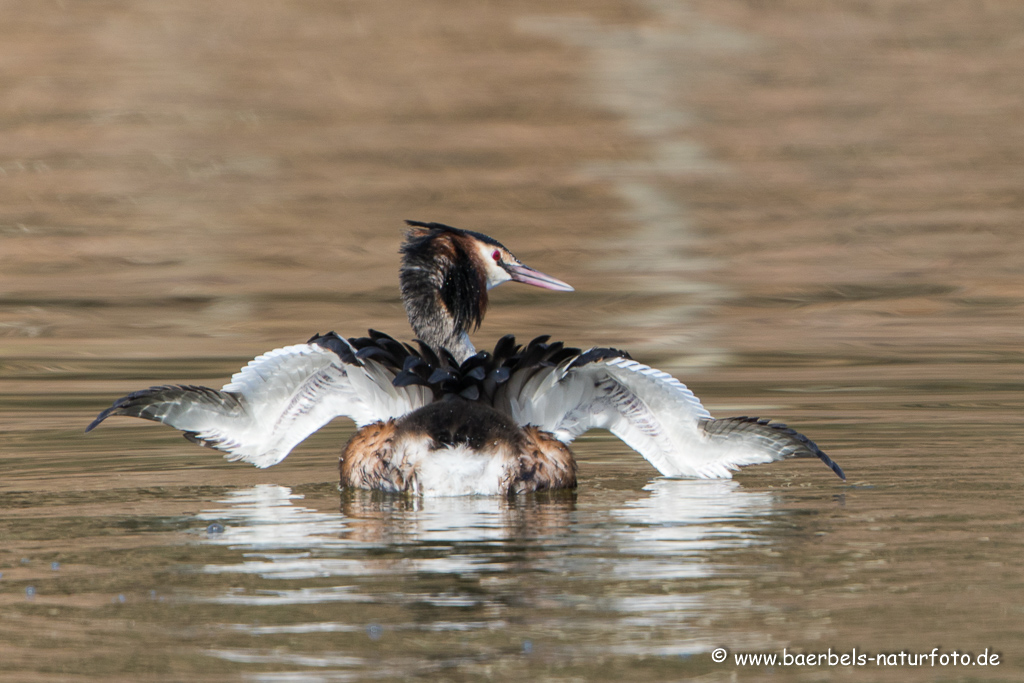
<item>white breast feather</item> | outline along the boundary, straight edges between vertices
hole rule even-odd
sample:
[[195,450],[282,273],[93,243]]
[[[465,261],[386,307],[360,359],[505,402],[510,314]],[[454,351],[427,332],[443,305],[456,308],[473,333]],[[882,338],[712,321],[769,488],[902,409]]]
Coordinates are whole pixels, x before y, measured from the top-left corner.
[[509,476],[509,466],[513,461],[505,451],[478,452],[465,445],[460,445],[432,450],[429,443],[410,439],[405,443],[403,463],[415,470],[414,493],[428,497],[436,496],[496,495],[504,492],[503,483]]

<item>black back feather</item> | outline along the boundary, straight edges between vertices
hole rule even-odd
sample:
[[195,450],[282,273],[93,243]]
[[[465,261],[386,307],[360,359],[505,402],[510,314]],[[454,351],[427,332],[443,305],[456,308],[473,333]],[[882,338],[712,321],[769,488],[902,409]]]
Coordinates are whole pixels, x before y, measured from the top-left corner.
[[516,344],[514,335],[507,335],[498,340],[492,352],[481,351],[459,364],[447,350],[434,348],[416,339],[416,347],[400,343],[390,336],[371,329],[368,336],[343,340],[332,332],[325,335],[316,335],[308,341],[335,352],[345,363],[363,365],[363,359],[372,359],[395,373],[394,386],[422,385],[430,388],[436,401],[456,395],[466,400],[491,402],[498,387],[508,381],[514,373],[537,371],[559,365],[572,359],[570,368],[615,357],[630,357],[623,352],[612,349],[593,349],[583,354],[580,349],[566,346],[561,342],[548,342],[548,335],[536,337],[524,347]]

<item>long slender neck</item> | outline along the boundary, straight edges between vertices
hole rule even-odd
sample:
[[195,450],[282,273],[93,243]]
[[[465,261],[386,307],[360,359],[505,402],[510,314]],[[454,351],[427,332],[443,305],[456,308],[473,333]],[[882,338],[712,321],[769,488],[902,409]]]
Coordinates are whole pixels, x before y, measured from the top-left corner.
[[486,281],[472,263],[471,256],[450,235],[439,231],[423,231],[413,230],[401,248],[403,260],[400,276],[402,298],[411,325],[417,337],[431,346],[447,349],[460,363],[477,352],[468,337],[469,330],[478,326],[483,319],[487,303]]

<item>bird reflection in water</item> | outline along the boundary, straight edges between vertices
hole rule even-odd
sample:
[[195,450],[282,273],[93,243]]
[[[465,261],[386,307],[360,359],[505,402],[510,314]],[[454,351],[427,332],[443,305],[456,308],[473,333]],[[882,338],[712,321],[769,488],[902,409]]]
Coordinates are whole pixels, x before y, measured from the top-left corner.
[[386,575],[413,572],[470,573],[528,568],[555,570],[590,555],[602,557],[605,570],[655,576],[694,577],[709,572],[707,563],[686,561],[711,551],[762,543],[756,529],[773,508],[773,494],[745,491],[736,481],[659,479],[648,484],[640,495],[629,494],[614,507],[594,504],[600,493],[586,492],[587,503],[581,507],[579,492],[561,491],[512,497],[478,496],[432,498],[350,489],[341,492],[340,511],[315,509],[302,504],[305,497],[284,486],[260,485],[230,493],[221,507],[200,513],[204,529],[213,522],[222,525],[223,532],[204,536],[203,542],[243,550],[239,563],[206,565],[205,573],[249,573],[271,578]]

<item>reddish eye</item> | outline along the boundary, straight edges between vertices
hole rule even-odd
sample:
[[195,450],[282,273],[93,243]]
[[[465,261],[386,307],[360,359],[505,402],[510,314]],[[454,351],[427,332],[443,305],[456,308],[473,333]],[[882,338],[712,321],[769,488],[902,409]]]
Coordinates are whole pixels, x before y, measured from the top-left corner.
[[501,255],[498,249],[494,250],[492,254],[492,258],[496,263],[500,261]]

